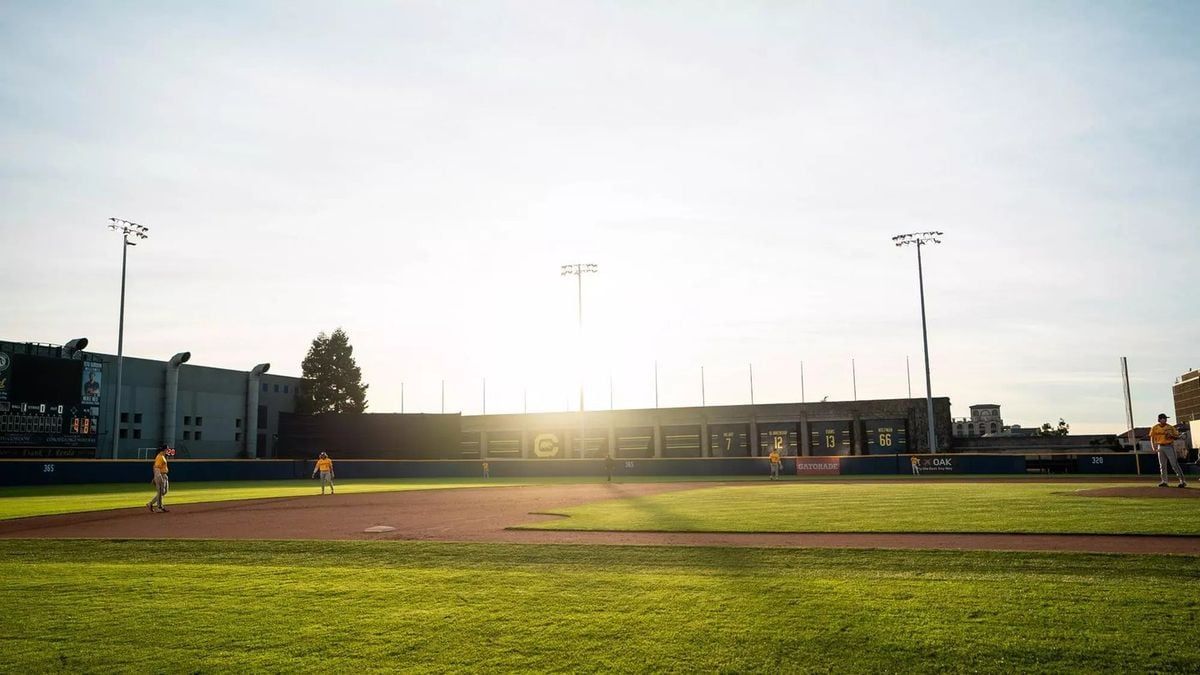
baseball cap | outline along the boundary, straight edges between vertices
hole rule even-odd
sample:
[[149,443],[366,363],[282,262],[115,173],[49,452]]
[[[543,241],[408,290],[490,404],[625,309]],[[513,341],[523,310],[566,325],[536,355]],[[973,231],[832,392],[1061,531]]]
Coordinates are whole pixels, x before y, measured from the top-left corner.
[[1158,416],[1158,419],[1166,419],[1169,417],[1168,415],[1164,413],[1160,413]]

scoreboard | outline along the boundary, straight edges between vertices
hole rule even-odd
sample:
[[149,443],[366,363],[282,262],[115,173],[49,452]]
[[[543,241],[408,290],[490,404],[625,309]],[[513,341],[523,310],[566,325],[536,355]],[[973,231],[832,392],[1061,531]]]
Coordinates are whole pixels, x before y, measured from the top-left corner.
[[97,427],[100,399],[101,363],[27,354],[0,352],[0,454],[8,456],[94,456],[98,438]]

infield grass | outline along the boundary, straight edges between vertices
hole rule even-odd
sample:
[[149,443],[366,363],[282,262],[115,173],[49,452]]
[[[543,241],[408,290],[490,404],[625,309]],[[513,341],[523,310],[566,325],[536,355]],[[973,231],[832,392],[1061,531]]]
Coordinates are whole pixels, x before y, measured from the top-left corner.
[[0,672],[134,672],[579,671],[787,672],[802,671],[1196,671],[1200,649],[1192,638],[1200,611],[1200,558],[1182,557],[970,552],[475,545],[430,543],[150,541],[109,542],[9,540],[0,542]]
[[1077,490],[1110,487],[1130,487],[1130,483],[1116,485],[1067,483],[952,483],[946,482],[912,483],[874,481],[859,483],[821,483],[787,482],[714,487],[592,503],[559,511],[566,518],[526,526],[531,529],[588,530],[742,532],[931,532],[1142,534],[1200,535],[1200,499],[1082,497],[1075,494]]

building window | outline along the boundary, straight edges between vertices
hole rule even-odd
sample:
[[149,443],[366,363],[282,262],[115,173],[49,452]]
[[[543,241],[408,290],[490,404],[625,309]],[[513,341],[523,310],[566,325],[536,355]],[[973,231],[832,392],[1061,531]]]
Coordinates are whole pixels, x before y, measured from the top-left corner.
[[289,385],[285,384],[283,386],[283,393],[289,393]]
[[274,393],[279,393],[280,391],[280,386],[279,384],[275,384],[274,387]]
[[235,421],[235,428],[239,428],[238,429],[242,428],[242,419],[240,418],[236,418]]
[[202,432],[198,430],[194,432],[194,440],[198,441],[202,440]]
[[191,431],[187,430],[183,430],[183,439],[186,440],[191,440]]
[[240,432],[236,432],[238,433],[235,433],[235,441],[240,442],[242,439],[242,435]]
[[262,392],[266,393],[269,389],[269,387],[267,383],[262,383],[261,388],[262,386]]
[[128,437],[128,430],[122,427],[119,431],[119,438],[124,439]]
[[202,426],[203,422],[203,417],[198,415],[195,419],[195,426]]
[[133,420],[135,424],[141,424],[142,422],[142,413],[134,413]]
[[192,423],[192,417],[190,416],[185,416],[184,419],[183,424],[189,427]]
[[139,428],[135,428],[132,432],[132,437],[135,439],[140,439],[142,436],[141,429]]
[[128,423],[129,419],[129,416],[127,412],[121,412],[120,415],[120,422],[123,423]]

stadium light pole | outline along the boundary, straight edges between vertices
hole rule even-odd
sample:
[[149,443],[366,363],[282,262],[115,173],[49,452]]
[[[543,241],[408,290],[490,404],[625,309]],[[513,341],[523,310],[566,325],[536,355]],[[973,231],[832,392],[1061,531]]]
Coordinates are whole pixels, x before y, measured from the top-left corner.
[[920,302],[925,365],[927,396],[928,430],[931,453],[937,453],[935,421],[931,386],[930,365],[923,280],[923,270],[921,252],[921,248],[925,245],[941,243],[940,237],[944,236],[943,232],[931,231],[896,235],[892,239],[896,246],[915,245],[917,250]]
[[589,263],[563,264],[560,269],[560,276],[576,276],[578,284],[578,302],[579,354],[580,381],[579,390],[580,430],[579,445],[579,457],[584,458],[585,438],[584,400],[583,327],[582,294],[582,281],[584,274],[598,272],[598,265]]
[[143,240],[148,238],[148,228],[133,222],[117,218],[111,216],[108,227],[110,230],[121,233],[123,237],[121,283],[116,384],[113,419],[113,458],[118,459],[120,419],[120,404],[123,368],[123,337],[127,258],[128,247],[138,245],[130,238]]
[[656,410],[659,406],[659,394],[658,371],[658,364],[656,359],[654,362],[654,384],[655,406]]

